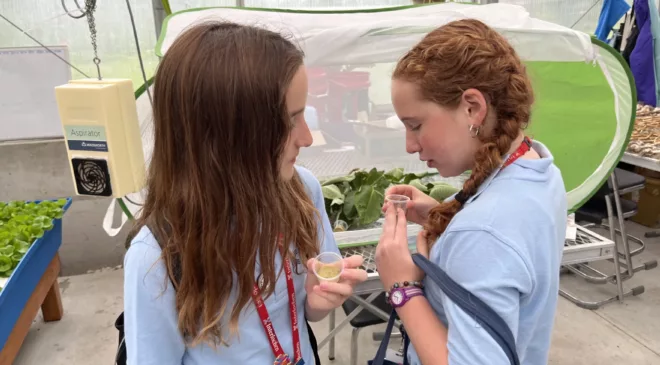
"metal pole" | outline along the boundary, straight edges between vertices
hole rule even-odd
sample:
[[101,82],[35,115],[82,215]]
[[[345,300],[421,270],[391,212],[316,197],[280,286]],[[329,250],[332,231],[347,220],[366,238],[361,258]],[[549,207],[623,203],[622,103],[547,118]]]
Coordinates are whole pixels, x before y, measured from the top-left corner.
[[152,0],[153,14],[154,18],[154,22],[156,33],[156,38],[158,39],[162,30],[162,26],[163,22],[167,15],[164,8],[161,0]]

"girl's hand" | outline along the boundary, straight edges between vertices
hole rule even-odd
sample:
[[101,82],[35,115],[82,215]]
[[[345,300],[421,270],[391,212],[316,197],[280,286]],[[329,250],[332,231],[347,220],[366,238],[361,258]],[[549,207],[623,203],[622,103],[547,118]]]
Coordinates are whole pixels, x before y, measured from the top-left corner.
[[[436,200],[420,191],[420,190],[410,185],[396,185],[387,189],[385,193],[386,196],[392,194],[403,195],[409,197],[410,199],[407,204],[407,220],[417,224],[422,225],[426,222],[430,210],[434,207],[439,204]],[[386,212],[390,205],[386,202],[383,206],[382,211]]]
[[[398,216],[393,206],[387,209],[383,231],[376,250],[376,264],[380,279],[385,289],[389,291],[394,283],[402,283],[405,281],[421,281],[424,276],[423,271],[417,267],[413,261],[408,245],[407,236],[407,219],[403,210],[398,210]],[[426,231],[422,231],[418,234],[417,241],[417,252],[427,257],[429,251]]]
[[367,276],[366,270],[358,269],[363,263],[363,257],[359,255],[355,255],[343,259],[344,263],[344,270],[338,282],[320,282],[313,272],[315,258],[308,260],[307,264],[308,272],[305,286],[307,293],[307,305],[309,309],[316,311],[329,311],[339,307],[352,295],[354,286],[366,280]]

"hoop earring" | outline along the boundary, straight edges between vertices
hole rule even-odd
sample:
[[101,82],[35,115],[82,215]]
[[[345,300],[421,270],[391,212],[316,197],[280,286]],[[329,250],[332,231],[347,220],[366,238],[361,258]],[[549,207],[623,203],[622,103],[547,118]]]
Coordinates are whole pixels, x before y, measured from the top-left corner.
[[479,126],[471,125],[470,124],[469,131],[470,133],[472,138],[476,138],[479,134],[480,128]]

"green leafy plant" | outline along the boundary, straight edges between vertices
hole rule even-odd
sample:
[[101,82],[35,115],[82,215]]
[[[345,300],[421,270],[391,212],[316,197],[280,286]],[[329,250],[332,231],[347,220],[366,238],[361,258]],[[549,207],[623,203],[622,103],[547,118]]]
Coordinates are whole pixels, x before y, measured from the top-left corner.
[[[373,168],[371,170],[355,169],[351,171],[347,175],[329,179],[321,182],[322,190],[325,200],[325,207],[331,221],[336,230],[349,229],[359,229],[368,226],[378,220],[381,216],[381,211],[384,201],[384,192],[390,185],[407,184],[414,186],[440,202],[458,190],[445,182],[431,181],[431,177],[438,174],[429,172],[415,173],[405,173],[401,167],[386,171]],[[347,227],[339,228],[341,221],[346,222]]]
[[9,277],[32,244],[38,239],[42,237],[48,231],[53,228],[53,220],[61,218],[64,212],[63,208],[67,202],[64,198],[56,201],[29,202],[19,201],[13,201],[8,203],[0,202],[0,277]]

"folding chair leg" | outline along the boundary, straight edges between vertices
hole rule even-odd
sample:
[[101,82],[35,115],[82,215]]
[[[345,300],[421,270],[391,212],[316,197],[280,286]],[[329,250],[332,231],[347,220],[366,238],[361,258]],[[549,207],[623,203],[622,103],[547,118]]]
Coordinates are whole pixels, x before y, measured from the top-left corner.
[[[623,303],[624,297],[623,284],[621,278],[619,255],[619,246],[617,242],[615,232],[613,231],[614,223],[614,219],[612,206],[611,201],[607,195],[606,198],[606,207],[608,215],[608,222],[611,228],[610,231],[610,235],[611,239],[614,243],[613,258],[615,269],[615,277],[617,288],[617,295],[620,303]],[[613,182],[617,179],[613,178],[614,174],[613,172],[610,178]],[[618,194],[617,188],[614,193]]]
[[[627,275],[632,277],[634,273],[632,260],[630,252],[630,248],[628,242],[626,230],[619,193],[618,182],[614,173],[610,175],[610,180],[611,180],[618,221],[619,227],[621,231],[621,235],[623,247],[627,268]],[[606,195],[606,199],[610,199],[610,195]],[[617,254],[615,261],[619,258]],[[613,227],[613,223],[611,226]]]
[[[590,283],[601,284],[608,282],[616,283],[614,276],[605,274],[591,267],[587,264],[575,264],[565,268],[580,276]],[[644,251],[646,244],[639,238],[628,234],[627,238],[629,246],[631,242],[640,247],[630,251],[630,257],[634,256]],[[634,266],[632,270],[635,273],[642,271],[653,269],[658,266],[657,260],[649,260]],[[601,229],[609,231],[612,233],[612,226],[609,224],[596,224],[590,223],[583,226],[584,228],[593,229]],[[621,231],[617,229],[613,229],[616,238],[621,236]],[[626,256],[625,252],[619,252],[619,258],[625,260]],[[621,280],[625,281],[631,278],[628,274],[621,276]],[[628,269],[625,262],[620,262],[620,264],[624,269]],[[610,262],[614,262],[613,257],[607,261]],[[593,273],[593,275],[588,274],[586,272]]]
[[642,294],[645,290],[644,286],[638,286],[626,292],[622,296],[617,295],[603,300],[597,301],[584,301],[578,298],[574,295],[567,291],[562,289],[559,290],[559,294],[566,299],[567,299],[579,307],[590,310],[595,310],[608,303],[615,302],[618,298],[621,303],[624,297],[636,296]]
[[[635,256],[641,253],[645,250],[645,245],[644,241],[635,236],[629,235],[628,236],[629,245],[631,241],[640,247],[635,248],[630,251],[631,256]],[[583,228],[592,229],[597,228],[610,231],[610,224],[602,224],[588,223],[581,226],[585,227]],[[620,236],[622,234],[620,229],[614,229],[615,233]],[[620,254],[620,258],[624,258],[624,254]]]
[[[611,283],[616,284],[617,280],[615,274],[611,274],[609,275],[598,270],[592,267],[587,263],[581,263],[579,264],[566,265],[565,268],[570,272],[580,277],[589,283],[594,284],[601,284]],[[625,280],[623,277],[621,280]]]
[[358,336],[361,329],[362,328],[353,328],[351,336],[350,362],[350,365],[357,365],[358,349]]
[[[331,361],[335,359],[335,338],[334,336],[330,339],[329,344],[329,350],[328,357]],[[332,310],[329,315],[329,332],[332,332],[335,328],[336,314],[335,310]]]

